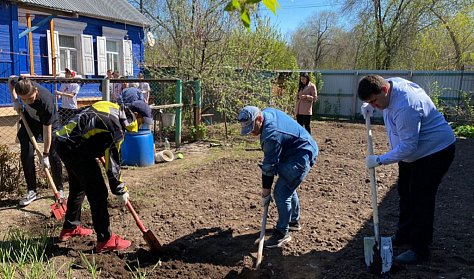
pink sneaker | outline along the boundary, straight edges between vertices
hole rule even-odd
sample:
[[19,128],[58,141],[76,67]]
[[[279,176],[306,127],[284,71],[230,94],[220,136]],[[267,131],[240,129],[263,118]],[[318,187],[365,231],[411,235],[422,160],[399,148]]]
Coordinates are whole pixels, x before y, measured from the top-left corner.
[[113,233],[112,234],[108,241],[98,242],[97,241],[96,249],[96,253],[101,253],[107,251],[118,250],[122,250],[126,249],[131,246],[131,241],[126,240]]
[[75,237],[79,236],[79,237],[92,235],[93,231],[92,229],[84,228],[80,226],[75,227],[77,228],[71,229],[62,229],[59,236],[59,241],[63,242],[73,237]]

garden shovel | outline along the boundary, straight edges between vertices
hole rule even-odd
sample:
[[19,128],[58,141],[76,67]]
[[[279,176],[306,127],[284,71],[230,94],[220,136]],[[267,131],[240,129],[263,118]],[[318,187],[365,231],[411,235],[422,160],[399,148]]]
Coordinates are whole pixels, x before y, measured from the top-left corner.
[[[55,196],[56,200],[51,206],[51,211],[53,215],[57,220],[61,220],[65,216],[67,208],[65,200],[61,198],[59,192],[58,192],[53,179],[50,173],[48,168],[44,168],[44,171],[47,178],[48,183],[53,191]],[[23,111],[20,110],[19,114],[21,118],[29,137],[32,144],[33,145],[39,159],[42,160],[42,154],[39,148],[35,138],[24,116]]]
[[[146,229],[135,210],[130,202],[131,201],[127,201],[126,206],[131,213],[137,225],[142,232],[143,233],[143,237],[148,246],[150,247],[151,251],[155,252],[159,250],[162,246],[152,231]],[[101,164],[105,167],[105,159],[103,156],[99,158],[96,158],[97,162]]]
[[[371,187],[371,201],[373,213],[374,233],[374,237],[364,237],[364,253],[366,265],[375,273],[386,273],[391,269],[393,253],[391,237],[380,237],[377,199],[377,192],[375,174],[375,168],[370,168],[369,172]],[[373,155],[372,135],[370,117],[367,115],[366,120],[368,155]]]
[[145,228],[145,227],[139,218],[137,214],[131,204],[130,201],[127,201],[126,205],[128,209],[132,214],[134,219],[135,219],[137,225],[142,232],[143,233],[143,237],[145,241],[152,251],[154,252],[158,251],[161,247],[161,244],[153,233],[153,232]]

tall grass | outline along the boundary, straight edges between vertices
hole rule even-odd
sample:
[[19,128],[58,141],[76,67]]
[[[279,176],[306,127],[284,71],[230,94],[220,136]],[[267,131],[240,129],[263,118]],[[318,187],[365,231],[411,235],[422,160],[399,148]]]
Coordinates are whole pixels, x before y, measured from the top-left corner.
[[[17,229],[8,231],[0,245],[0,274],[1,278],[28,278],[26,279],[59,278],[59,275],[67,265],[70,270],[71,263],[65,263],[58,267],[56,265],[54,259],[48,259],[46,252],[49,238],[47,232],[44,232],[38,237],[31,236],[20,230]],[[68,275],[68,269],[64,272]]]
[[[23,231],[17,229],[8,231],[4,238],[0,243],[0,278],[10,279],[17,278],[35,279],[76,278],[72,269],[73,261],[67,261],[58,266],[54,258],[48,258],[47,252],[49,241],[49,233],[45,231],[39,237],[29,235]],[[79,252],[84,269],[90,274],[86,278],[100,278],[101,269],[96,260],[97,255],[89,255]],[[132,278],[147,278],[155,269],[159,264],[158,262],[150,271],[140,268],[139,265],[132,270],[130,268]]]

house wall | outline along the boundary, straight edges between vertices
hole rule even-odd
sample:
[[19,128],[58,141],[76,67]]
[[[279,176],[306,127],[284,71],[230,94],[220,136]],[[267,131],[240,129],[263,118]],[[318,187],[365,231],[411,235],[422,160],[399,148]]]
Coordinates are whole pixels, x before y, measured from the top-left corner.
[[[12,7],[6,3],[0,3],[0,76],[7,77],[14,73],[14,58],[12,54],[17,48],[14,42],[12,34],[12,30],[13,26],[17,26],[16,15],[17,9],[14,7]],[[14,17],[11,17],[13,13]]]
[[[102,36],[102,26],[123,30],[127,30],[128,39],[132,41],[132,47],[134,75],[135,77],[140,70],[140,65],[142,65],[144,60],[144,35],[143,28],[122,23],[116,23],[108,21],[85,17],[80,17],[76,19],[71,19],[63,18],[67,20],[86,23],[87,25],[83,32],[84,35],[92,35],[94,44],[94,61],[95,75],[85,76],[86,77],[103,77],[97,75],[97,55],[96,36]],[[49,73],[47,37],[47,32],[50,28],[49,23],[48,23],[36,29],[33,33],[33,40],[34,58],[35,74],[48,75]],[[27,58],[25,62],[21,64],[20,73],[29,73],[29,61]],[[32,26],[34,26],[47,16],[36,15],[34,20],[32,22]],[[27,36],[24,36],[20,47],[24,44],[26,47]],[[27,28],[24,26],[19,27],[19,32],[22,32]]]
[[[19,13],[18,7],[2,0],[0,3],[0,77],[7,77],[13,74],[19,75],[29,73],[29,64],[28,35],[18,39],[18,35],[26,29],[24,15]],[[86,23],[87,25],[83,33],[85,35],[92,35],[94,47],[94,63],[95,75],[85,76],[86,77],[102,77],[97,74],[97,57],[96,36],[102,36],[102,27],[108,27],[123,30],[127,30],[127,39],[132,41],[133,67],[133,74],[135,77],[144,61],[144,32],[143,27],[86,17],[80,17],[76,19],[57,17],[66,20]],[[33,32],[33,45],[35,74],[40,75],[49,75],[48,65],[48,49],[46,32],[50,27],[48,22],[34,31]],[[48,15],[42,15],[31,12],[34,17],[31,24],[34,26]]]
[[[0,1],[0,77],[8,77],[11,75],[30,74],[30,67],[28,43],[28,35],[18,38],[20,33],[26,30],[26,25],[25,12],[21,10],[15,5],[5,1]],[[94,57],[94,75],[83,75],[84,78],[92,78],[103,77],[103,75],[98,76],[97,59],[97,36],[103,36],[103,27],[107,27],[122,30],[128,30],[125,39],[132,41],[133,72],[133,76],[137,75],[144,60],[144,31],[143,27],[86,17],[80,17],[76,19],[70,18],[57,17],[57,19],[61,19],[87,24],[82,34],[92,36]],[[34,71],[36,75],[49,75],[48,48],[47,30],[51,29],[50,28],[49,21],[32,32],[33,38]],[[84,84],[79,94],[79,98],[84,97],[100,97],[99,84]],[[11,106],[11,98],[6,83],[0,83],[0,107],[7,106]],[[35,17],[32,21],[32,26],[36,25],[43,19],[50,15],[39,14],[32,11],[31,15]],[[53,92],[55,86],[51,84],[45,84],[44,86]],[[58,72],[64,69],[57,69]]]

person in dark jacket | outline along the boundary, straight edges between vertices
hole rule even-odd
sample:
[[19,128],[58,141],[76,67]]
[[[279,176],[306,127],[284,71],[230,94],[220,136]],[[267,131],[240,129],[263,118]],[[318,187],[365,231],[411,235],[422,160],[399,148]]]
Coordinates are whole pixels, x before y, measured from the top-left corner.
[[70,189],[65,220],[59,237],[59,241],[66,241],[72,237],[92,235],[92,230],[81,226],[81,206],[86,195],[91,209],[94,229],[97,235],[96,253],[112,250],[123,250],[130,246],[131,242],[120,237],[111,231],[107,203],[108,191],[96,158],[106,157],[104,163],[111,192],[125,205],[128,201],[128,190],[121,177],[120,159],[120,147],[124,137],[125,131],[137,132],[140,125],[144,123],[151,123],[151,111],[148,105],[142,101],[136,101],[127,106],[123,106],[107,101],[99,101],[81,112],[71,119],[67,125],[57,132],[57,143],[59,155],[63,161],[68,172]]

